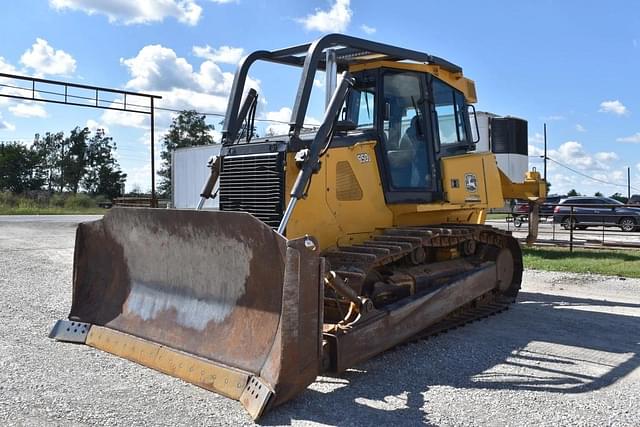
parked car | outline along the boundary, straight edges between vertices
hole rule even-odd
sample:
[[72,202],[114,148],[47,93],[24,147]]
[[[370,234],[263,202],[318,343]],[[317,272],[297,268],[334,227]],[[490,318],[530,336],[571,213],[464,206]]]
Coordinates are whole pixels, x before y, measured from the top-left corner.
[[640,208],[628,207],[616,200],[605,197],[589,197],[575,196],[561,200],[560,204],[554,208],[554,222],[562,224],[563,228],[568,230],[572,228],[576,229],[585,229],[590,226],[605,226],[620,227],[623,231],[630,232],[638,229],[640,225]]
[[545,218],[553,216],[555,207],[557,205],[564,199],[568,197],[565,195],[548,195],[543,203],[540,207],[540,217]]
[[640,194],[635,194],[631,196],[628,202],[628,204],[636,205],[640,205]]
[[513,218],[513,222],[515,227],[519,228],[527,219],[528,221],[529,209],[528,202],[521,200],[515,200],[515,202],[512,206],[511,214]]
[[[539,215],[541,219],[545,219],[549,217],[553,216],[555,207],[562,199],[568,197],[563,195],[551,195],[546,197],[545,201],[539,206]],[[512,214],[515,227],[520,227],[524,221],[528,219],[529,210],[528,201],[516,200],[512,210]]]

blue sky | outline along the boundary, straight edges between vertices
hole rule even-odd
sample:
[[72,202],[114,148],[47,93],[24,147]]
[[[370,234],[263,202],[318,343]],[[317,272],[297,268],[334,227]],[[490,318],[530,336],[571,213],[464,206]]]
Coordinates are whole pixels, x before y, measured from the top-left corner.
[[[625,193],[626,167],[632,167],[632,186],[640,188],[640,4],[632,1],[470,1],[416,1],[312,0],[290,1],[240,0],[25,0],[5,3],[0,21],[0,71],[162,94],[161,106],[223,113],[233,73],[240,57],[256,49],[273,49],[312,40],[327,32],[341,32],[436,54],[462,66],[466,75],[476,81],[480,110],[521,117],[529,120],[530,154],[540,155],[543,122],[548,124],[549,157],[609,184],[600,183],[550,163],[549,176],[555,193],[575,188],[582,192]],[[68,130],[76,126],[106,127],[119,145],[119,160],[129,176],[128,184],[149,188],[148,124],[145,117],[40,103],[24,104],[0,98],[0,140],[30,140],[36,132]],[[260,117],[286,121],[297,84],[295,72],[273,66],[261,66],[250,73],[261,94]],[[318,79],[317,98],[308,120],[321,118],[322,79]],[[158,140],[170,122],[170,113],[159,113],[157,126]],[[216,116],[209,119],[220,130]],[[531,163],[541,169],[538,159]]]

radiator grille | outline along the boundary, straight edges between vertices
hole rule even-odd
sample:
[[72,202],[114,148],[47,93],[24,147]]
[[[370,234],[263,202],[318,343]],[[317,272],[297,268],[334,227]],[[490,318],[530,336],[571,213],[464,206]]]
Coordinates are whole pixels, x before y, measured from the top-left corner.
[[280,224],[284,210],[284,153],[269,153],[269,154],[229,156],[224,157],[220,179],[220,209],[224,211],[243,211],[253,215],[268,225],[275,228]]

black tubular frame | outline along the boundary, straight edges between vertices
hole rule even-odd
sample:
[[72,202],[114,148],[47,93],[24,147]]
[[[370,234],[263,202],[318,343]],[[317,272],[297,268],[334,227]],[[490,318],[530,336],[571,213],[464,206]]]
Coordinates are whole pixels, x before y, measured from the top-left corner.
[[289,135],[296,139],[303,127],[305,117],[316,71],[325,69],[324,53],[326,49],[335,48],[338,72],[348,71],[349,65],[363,60],[363,57],[375,56],[375,60],[410,61],[433,64],[453,73],[462,73],[462,68],[439,57],[422,52],[407,49],[341,34],[328,34],[313,42],[272,51],[261,50],[251,53],[242,60],[236,72],[229,99],[224,124],[222,143],[233,143],[241,126],[240,119],[238,115],[246,80],[250,67],[257,61],[263,61],[299,67],[303,68],[294,105],[289,123],[290,128]]

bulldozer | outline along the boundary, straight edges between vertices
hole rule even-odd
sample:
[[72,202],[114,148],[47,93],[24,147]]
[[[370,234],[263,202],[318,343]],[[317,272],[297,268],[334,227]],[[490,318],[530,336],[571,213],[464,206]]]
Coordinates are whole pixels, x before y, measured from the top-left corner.
[[[202,190],[198,210],[113,207],[102,219],[79,224],[76,234],[71,308],[67,319],[59,320],[49,335],[56,340],[86,344],[176,377],[240,402],[254,419],[303,392],[321,373],[339,373],[401,343],[498,311],[514,301],[521,285],[523,266],[520,244],[510,233],[484,224],[490,208],[503,207],[507,199],[525,199],[531,204],[528,243],[535,240],[537,232],[536,208],[546,195],[546,184],[537,171],[528,171],[521,182],[514,182],[498,167],[494,153],[475,151],[474,122],[475,85],[456,64],[426,53],[339,34],[329,34],[313,42],[271,51],[255,51],[244,58],[236,72],[227,108],[220,155],[209,160],[210,175]],[[298,68],[302,71],[286,136],[254,136],[258,93],[246,85],[251,66],[259,60]],[[315,77],[324,71],[327,102],[321,124],[311,129],[304,125]],[[205,200],[218,197],[219,210],[200,210]]]

